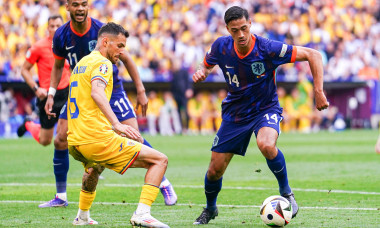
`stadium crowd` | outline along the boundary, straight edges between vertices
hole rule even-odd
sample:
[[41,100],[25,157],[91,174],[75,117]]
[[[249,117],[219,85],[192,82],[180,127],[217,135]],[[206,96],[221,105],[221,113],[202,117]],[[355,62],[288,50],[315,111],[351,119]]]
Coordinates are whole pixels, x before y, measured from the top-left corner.
[[[378,79],[380,64],[380,2],[376,0],[261,0],[255,1],[243,0],[237,1],[213,0],[91,0],[89,15],[102,21],[112,21],[122,24],[131,34],[127,44],[140,73],[142,80],[146,82],[171,82],[175,69],[174,61],[180,60],[181,65],[179,67],[187,71],[189,76],[195,71],[199,62],[203,60],[204,54],[216,38],[227,33],[223,19],[224,11],[232,5],[240,5],[248,9],[253,24],[251,32],[262,36],[292,44],[315,48],[322,53],[325,70],[325,81],[356,81]],[[46,36],[47,19],[49,15],[60,14],[67,21],[69,17],[65,8],[66,0],[16,0],[12,1],[0,0],[0,82],[22,80],[20,72],[28,48],[38,40]],[[297,81],[300,74],[308,81],[312,80],[307,63],[295,63],[280,67],[277,73],[277,81]],[[18,97],[14,114],[10,113],[9,117],[16,115],[32,115],[30,97],[14,94],[12,90],[0,91],[1,102],[5,103],[7,97],[12,96]],[[220,70],[215,70],[214,74],[209,77],[207,81],[224,81]],[[190,127],[196,120],[192,111],[194,106],[191,99],[189,105]],[[217,100],[218,94],[205,94],[202,100]],[[125,80],[131,80],[121,65],[120,71]],[[211,124],[203,120],[205,126],[203,132],[209,132]],[[5,105],[2,105],[1,111],[3,115]]]

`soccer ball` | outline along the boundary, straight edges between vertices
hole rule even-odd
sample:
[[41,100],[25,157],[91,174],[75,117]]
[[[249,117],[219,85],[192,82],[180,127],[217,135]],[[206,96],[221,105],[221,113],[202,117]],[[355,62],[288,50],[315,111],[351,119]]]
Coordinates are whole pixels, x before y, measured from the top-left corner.
[[292,209],[291,205],[288,200],[281,196],[271,196],[264,200],[264,201],[260,209],[260,215],[263,222],[267,225],[273,227],[282,227],[288,224],[290,221],[292,217]]

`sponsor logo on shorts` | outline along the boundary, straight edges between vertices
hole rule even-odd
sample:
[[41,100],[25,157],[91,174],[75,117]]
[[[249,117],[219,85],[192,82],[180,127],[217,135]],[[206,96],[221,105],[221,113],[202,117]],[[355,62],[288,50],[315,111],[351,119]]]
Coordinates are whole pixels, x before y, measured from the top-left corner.
[[218,145],[219,137],[216,135],[213,142],[213,146],[214,146]]
[[134,146],[137,144],[135,142],[128,140],[127,143],[128,146]]
[[65,104],[60,111],[60,114],[63,114],[66,108],[66,104]]

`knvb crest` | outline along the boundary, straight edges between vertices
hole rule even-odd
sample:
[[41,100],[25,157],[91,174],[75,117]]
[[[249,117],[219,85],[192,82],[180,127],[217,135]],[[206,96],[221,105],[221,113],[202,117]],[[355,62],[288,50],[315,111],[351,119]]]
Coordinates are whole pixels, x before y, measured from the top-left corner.
[[93,40],[88,43],[89,45],[89,50],[90,52],[94,50],[96,46],[97,42],[97,40]]
[[260,77],[264,76],[265,68],[263,63],[261,62],[254,62],[251,66],[253,73],[254,74],[258,76],[259,79]]

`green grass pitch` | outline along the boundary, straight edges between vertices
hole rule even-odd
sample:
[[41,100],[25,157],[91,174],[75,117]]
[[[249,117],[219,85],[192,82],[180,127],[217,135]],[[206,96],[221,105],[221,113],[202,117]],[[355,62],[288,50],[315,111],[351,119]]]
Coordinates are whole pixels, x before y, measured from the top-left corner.
[[[374,147],[378,135],[378,131],[359,130],[332,133],[324,132],[313,134],[304,134],[290,133],[281,135],[278,141],[278,147],[284,152],[287,163],[289,181],[300,207],[299,215],[286,227],[380,227],[380,155],[375,154]],[[30,138],[8,140],[0,139],[0,226],[27,227],[69,227],[77,212],[81,178],[83,171],[81,164],[70,157],[70,170],[68,176],[68,189],[69,206],[65,208],[38,208],[39,203],[52,199],[55,193],[55,187],[52,163],[53,146],[43,147]],[[193,227],[192,223],[200,213],[205,203],[203,180],[210,158],[210,148],[214,136],[193,136],[157,137],[146,136],[147,140],[157,149],[169,156],[169,164],[166,175],[173,185],[179,197],[178,204],[172,207],[164,206],[163,199],[160,193],[152,208],[152,215],[173,227]],[[258,150],[253,136],[246,157],[235,156],[224,175],[223,188],[218,198],[219,216],[206,227],[266,227],[262,222],[259,215],[259,206],[266,197],[278,194],[277,182],[267,166],[264,158]],[[99,182],[96,198],[91,210],[91,217],[99,222],[99,227],[110,227],[129,226],[129,220],[137,205],[145,172],[143,169],[130,169],[122,176],[107,169],[103,174],[105,178]]]

